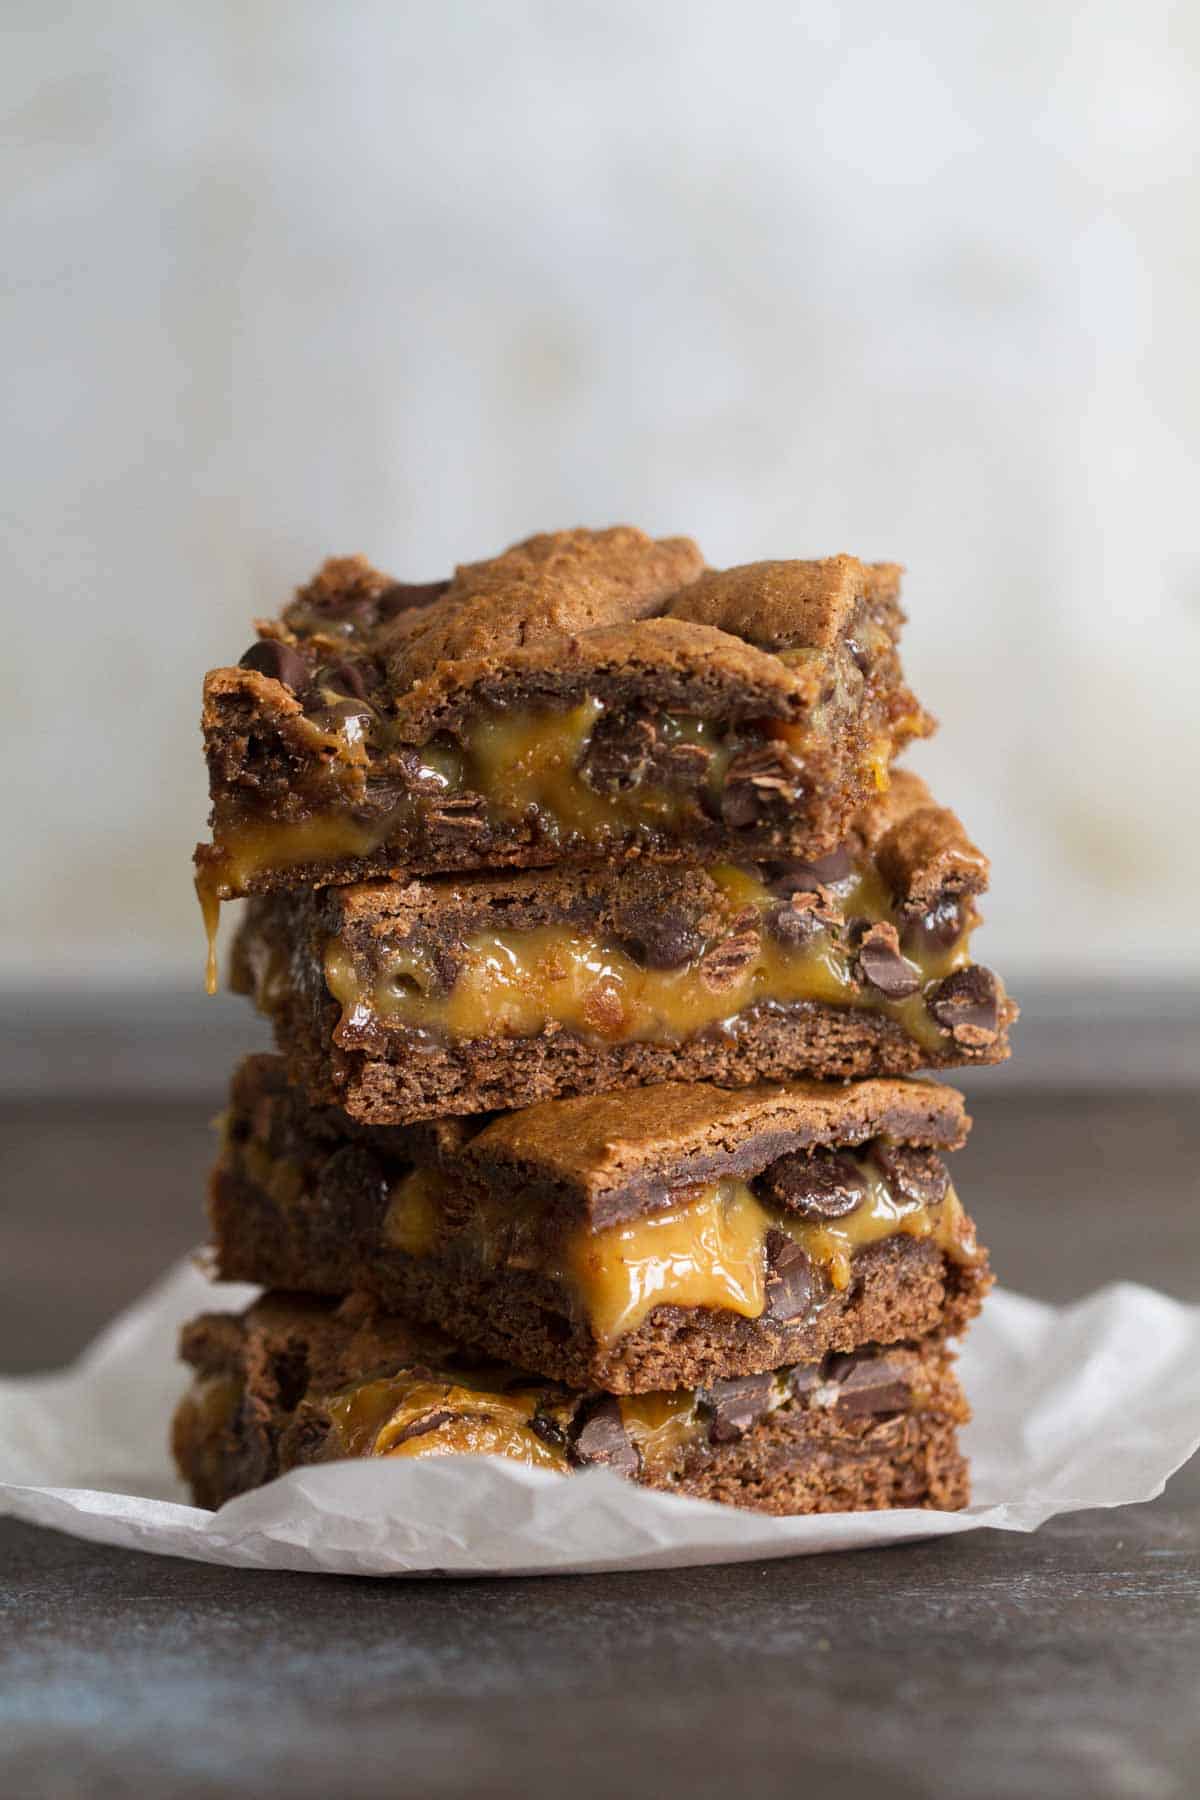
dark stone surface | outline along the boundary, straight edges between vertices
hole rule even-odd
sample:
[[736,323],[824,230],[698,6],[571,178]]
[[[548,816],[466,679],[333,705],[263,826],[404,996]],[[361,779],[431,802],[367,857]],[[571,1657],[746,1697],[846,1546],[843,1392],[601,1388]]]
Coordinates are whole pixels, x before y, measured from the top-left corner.
[[[0,1521],[0,1792],[29,1800],[82,1796],[480,1796],[754,1794],[912,1797],[1172,1800],[1195,1794],[1200,1743],[1200,1472],[1194,1464],[1153,1505],[1061,1519],[1032,1537],[986,1532],[886,1551],[707,1570],[514,1582],[380,1582],[218,1569],[102,1548]],[[977,1136],[951,1170],[1008,1284],[1058,1300],[1124,1275],[1200,1299],[1196,1249],[1200,1114],[1192,1095],[985,1094],[972,1091]],[[6,1239],[0,1285],[0,1368],[29,1368],[59,1361],[197,1235],[207,1135],[197,1107],[26,1107],[0,1120]]]

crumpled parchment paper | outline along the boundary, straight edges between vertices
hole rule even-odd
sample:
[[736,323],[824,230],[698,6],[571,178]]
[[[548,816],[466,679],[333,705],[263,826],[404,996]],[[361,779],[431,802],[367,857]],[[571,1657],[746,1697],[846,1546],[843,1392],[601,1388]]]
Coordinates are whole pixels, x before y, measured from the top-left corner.
[[213,1285],[185,1262],[109,1326],[76,1364],[60,1373],[0,1381],[0,1511],[100,1542],[223,1564],[362,1574],[531,1574],[662,1568],[879,1546],[989,1526],[1028,1532],[1058,1513],[1146,1501],[1200,1445],[1200,1311],[1133,1284],[1114,1284],[1063,1310],[1000,1290],[992,1295],[963,1346],[960,1369],[976,1415],[965,1440],[973,1461],[974,1503],[960,1514],[915,1510],[779,1519],[641,1489],[601,1470],[567,1478],[491,1457],[349,1462],[299,1470],[210,1514],[185,1503],[166,1448],[170,1415],[188,1377],[174,1358],[179,1326],[197,1311],[242,1307],[255,1290]]

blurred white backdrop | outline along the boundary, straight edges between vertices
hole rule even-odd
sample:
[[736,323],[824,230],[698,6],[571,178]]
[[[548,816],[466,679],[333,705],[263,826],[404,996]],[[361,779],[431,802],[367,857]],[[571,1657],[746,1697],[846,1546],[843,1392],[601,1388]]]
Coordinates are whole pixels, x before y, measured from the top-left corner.
[[1200,11],[1152,0],[967,8],[945,0],[792,5],[762,0],[458,0],[330,6],[323,0],[109,0],[105,6],[5,0],[3,506],[6,622],[0,733],[8,812],[0,981],[94,985],[197,980],[201,951],[188,863],[206,811],[196,718],[202,669],[240,654],[253,615],[273,610],[327,551],[361,550],[403,577],[426,580],[540,527],[622,521],[696,536],[714,563],[845,550],[908,564],[909,669],[944,729],[919,762],[996,860],[984,954],[1011,977],[1200,972],[1196,801],[1200,785],[1200,376],[1194,340],[1200,305]]

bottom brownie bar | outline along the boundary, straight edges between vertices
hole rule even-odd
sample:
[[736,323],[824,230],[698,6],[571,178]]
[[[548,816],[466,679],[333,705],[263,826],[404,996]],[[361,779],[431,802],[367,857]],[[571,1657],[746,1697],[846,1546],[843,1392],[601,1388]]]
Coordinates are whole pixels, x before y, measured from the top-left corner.
[[441,1334],[378,1311],[360,1294],[340,1303],[269,1293],[241,1315],[205,1314],[185,1327],[181,1352],[198,1377],[176,1413],[172,1438],[176,1460],[199,1505],[214,1507],[293,1468],[350,1457],[495,1454],[560,1472],[601,1464],[646,1486],[781,1515],[901,1507],[960,1508],[968,1499],[967,1467],[956,1438],[969,1413],[944,1345],[932,1342],[839,1355],[696,1389],[621,1397],[575,1389],[470,1357]]

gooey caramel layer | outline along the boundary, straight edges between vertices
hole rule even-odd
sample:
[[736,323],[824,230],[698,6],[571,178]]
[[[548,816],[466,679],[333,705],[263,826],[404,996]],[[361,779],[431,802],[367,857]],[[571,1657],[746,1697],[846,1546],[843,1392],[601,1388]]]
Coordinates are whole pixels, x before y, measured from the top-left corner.
[[458,1371],[446,1378],[420,1370],[402,1370],[390,1377],[355,1386],[326,1403],[342,1455],[405,1457],[458,1454],[498,1455],[538,1467],[567,1471],[566,1453],[529,1428],[546,1390],[538,1387],[496,1389],[494,1370],[476,1376]]
[[[442,1375],[419,1369],[401,1369],[388,1378],[350,1386],[323,1403],[334,1427],[329,1454],[348,1457],[492,1454],[566,1474],[572,1465],[567,1445],[575,1417],[577,1397],[551,1386],[526,1386],[520,1373],[492,1365],[476,1372]],[[690,1446],[710,1437],[712,1405],[702,1390],[685,1389],[619,1397],[616,1402],[624,1431],[638,1454],[640,1473],[661,1476],[679,1465]],[[796,1400],[789,1366],[764,1379],[755,1402],[761,1419]],[[803,1404],[814,1409],[837,1407],[840,1391],[837,1382],[809,1386]],[[928,1402],[928,1395],[913,1385],[905,1410],[919,1413]]]
[[[607,1348],[636,1330],[657,1306],[706,1307],[756,1319],[765,1311],[768,1268],[767,1235],[781,1231],[806,1252],[816,1273],[834,1294],[849,1286],[854,1256],[871,1245],[899,1235],[929,1241],[954,1260],[967,1264],[978,1257],[973,1230],[951,1185],[939,1201],[929,1202],[896,1192],[868,1156],[855,1158],[865,1185],[863,1198],[853,1210],[837,1219],[806,1219],[789,1210],[762,1202],[743,1181],[732,1178],[684,1190],[660,1211],[594,1233],[582,1227],[571,1229],[552,1251],[534,1247],[541,1218],[539,1209],[478,1202],[465,1231],[475,1253],[488,1264],[537,1270],[569,1291],[598,1344]],[[432,1254],[443,1240],[436,1193],[446,1177],[422,1170],[395,1186],[384,1226],[384,1242],[417,1257]]]
[[[440,811],[447,801],[471,795],[483,802],[478,816],[491,827],[513,826],[536,815],[540,837],[551,844],[575,837],[597,845],[638,831],[677,832],[696,814],[696,789],[637,778],[616,791],[599,791],[584,778],[580,767],[593,731],[605,708],[599,700],[590,698],[564,711],[483,708],[463,723],[461,742],[427,745],[416,751],[389,739],[389,725],[366,704],[329,732],[310,719],[299,723],[314,755],[343,782],[346,798],[331,811],[326,801],[312,816],[292,823],[250,818],[242,802],[219,797],[214,808],[214,858],[202,864],[195,877],[209,945],[206,975],[209,993],[216,988],[215,947],[219,901],[239,895],[267,871],[373,855],[395,834]],[[763,738],[754,727],[733,728],[696,716],[662,713],[654,720],[661,744],[668,749],[688,745],[707,752],[702,788],[716,811],[730,760],[740,747]],[[418,760],[405,770],[408,789],[392,807],[362,817],[367,743],[378,751],[396,750]],[[798,750],[812,727],[779,726],[771,731]]]
[[[334,1429],[334,1448],[340,1456],[418,1457],[455,1454],[491,1454],[564,1473],[572,1466],[564,1445],[574,1409],[573,1399],[541,1386],[507,1386],[523,1379],[517,1372],[495,1367],[444,1377],[417,1369],[403,1369],[388,1378],[352,1386],[324,1402]],[[619,1397],[621,1422],[647,1473],[661,1472],[675,1462],[690,1444],[708,1435],[709,1418],[702,1394],[692,1389]],[[764,1416],[792,1398],[784,1370],[764,1390],[760,1403]],[[551,1440],[531,1427],[536,1416]]]
[[[563,1445],[574,1408],[571,1398],[558,1399],[545,1387],[503,1386],[507,1378],[520,1383],[520,1374],[493,1367],[472,1373],[457,1372],[445,1379],[421,1370],[403,1369],[388,1378],[352,1386],[324,1402],[333,1425],[336,1454],[349,1457],[490,1454],[565,1473],[571,1468],[567,1450],[531,1428],[536,1416]],[[660,1472],[676,1462],[688,1445],[708,1435],[709,1417],[701,1394],[692,1389],[620,1397],[618,1404],[622,1423],[646,1473]],[[764,1392],[760,1403],[764,1416],[792,1398],[784,1370]]]
[[[446,993],[429,949],[405,945],[379,949],[371,976],[364,979],[344,939],[331,936],[323,954],[326,986],[342,1008],[342,1023],[352,1029],[373,1020],[451,1042],[539,1036],[550,1028],[564,1029],[593,1044],[682,1043],[713,1027],[727,1028],[753,1007],[813,1002],[886,1014],[927,1050],[939,1049],[945,1040],[926,1003],[926,990],[969,961],[969,927],[944,949],[923,941],[901,959],[918,984],[913,994],[893,1000],[857,977],[854,950],[827,924],[798,946],[773,936],[767,916],[780,901],[755,870],[720,864],[709,871],[734,914],[758,914],[757,947],[731,974],[705,979],[712,946],[675,970],[645,968],[613,939],[559,925],[472,933],[455,952],[456,974]],[[870,863],[856,870],[852,886],[839,900],[840,918],[903,924],[877,869]]]

